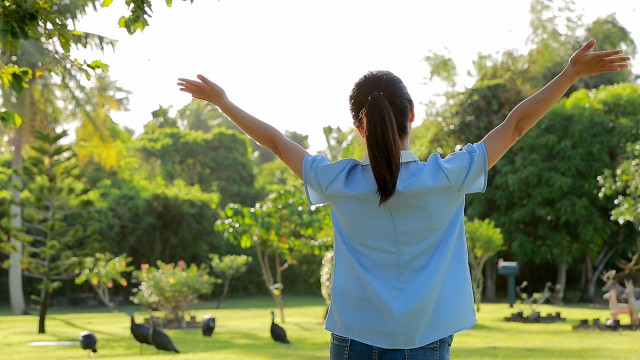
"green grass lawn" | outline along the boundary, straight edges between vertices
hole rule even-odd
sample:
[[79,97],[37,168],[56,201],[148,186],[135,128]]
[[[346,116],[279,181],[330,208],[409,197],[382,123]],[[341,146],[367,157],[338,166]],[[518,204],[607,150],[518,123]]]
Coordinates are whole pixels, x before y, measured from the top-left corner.
[[[52,310],[47,318],[46,326],[47,334],[37,334],[37,316],[12,316],[6,311],[0,311],[0,359],[38,360],[71,359],[86,359],[89,355],[76,344],[64,346],[29,346],[30,342],[76,340],[84,329],[95,333],[98,339],[98,352],[93,358],[130,359],[168,358],[176,359],[328,359],[329,335],[323,328],[324,303],[322,298],[287,297],[285,301],[285,328],[292,343],[288,346],[271,340],[269,332],[271,310],[277,310],[271,298],[227,300],[219,311],[206,304],[195,305],[191,312],[199,321],[207,312],[216,316],[216,330],[211,338],[204,338],[199,329],[181,330],[166,330],[181,353],[158,352],[151,346],[145,345],[140,355],[140,346],[129,333],[129,318],[123,311],[134,309],[138,323],[152,313],[137,307],[121,307],[114,313],[97,310]],[[549,324],[524,324],[504,321],[515,309],[510,309],[506,303],[482,304],[477,325],[456,335],[452,351],[452,359],[608,359],[640,359],[640,331],[575,331],[571,328],[581,319],[600,319],[604,322],[609,316],[608,308],[599,307],[543,305],[539,310],[542,314],[559,312],[568,322]],[[629,319],[621,316],[622,324],[628,323]]]

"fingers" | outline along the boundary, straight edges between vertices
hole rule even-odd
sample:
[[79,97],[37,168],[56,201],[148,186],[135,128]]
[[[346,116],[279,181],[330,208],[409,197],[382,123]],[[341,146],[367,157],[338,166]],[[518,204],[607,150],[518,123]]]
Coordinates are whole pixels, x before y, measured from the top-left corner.
[[596,44],[596,40],[595,39],[591,39],[580,49],[577,51],[580,53],[585,54],[591,50],[595,45]]
[[608,50],[604,51],[592,52],[591,54],[597,55],[604,58],[612,57],[623,53],[623,50],[617,49],[615,50]]
[[198,74],[197,77],[200,81],[205,82],[212,82],[203,75],[199,74]]

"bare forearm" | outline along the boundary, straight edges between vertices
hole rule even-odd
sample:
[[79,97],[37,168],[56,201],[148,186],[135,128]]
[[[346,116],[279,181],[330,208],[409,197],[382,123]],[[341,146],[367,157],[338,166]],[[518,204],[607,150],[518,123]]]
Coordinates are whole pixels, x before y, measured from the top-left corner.
[[303,178],[302,171],[302,164],[304,157],[308,154],[306,150],[296,143],[289,139],[274,127],[249,114],[237,106],[227,99],[219,103],[219,108],[223,112],[246,134],[276,155],[301,179]]
[[500,125],[493,129],[483,140],[488,153],[488,165],[490,169],[508,150],[512,146],[545,115],[566,92],[576,79],[569,74],[566,69],[543,88],[517,105]]
[[240,108],[232,102],[227,99],[226,101],[220,103],[218,106],[222,112],[228,116],[241,130],[254,140],[277,155],[276,137],[284,136],[277,129],[272,126],[253,116]]
[[526,133],[530,129],[558,102],[571,86],[578,78],[571,74],[569,70],[565,68],[561,73],[540,90],[517,105],[505,119],[505,124],[512,128],[516,137],[516,140]]

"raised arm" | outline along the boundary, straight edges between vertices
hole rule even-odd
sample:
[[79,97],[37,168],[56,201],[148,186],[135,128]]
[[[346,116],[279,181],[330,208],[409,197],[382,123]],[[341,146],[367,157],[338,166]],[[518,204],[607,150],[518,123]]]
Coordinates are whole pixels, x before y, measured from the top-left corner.
[[276,155],[302,180],[302,167],[303,159],[308,153],[303,147],[288,138],[274,127],[249,114],[237,106],[228,99],[224,90],[219,86],[202,75],[198,75],[196,80],[192,80],[181,78],[177,81],[181,91],[189,93],[195,98],[207,101],[215,105],[233,121],[240,129],[257,142],[271,151]]
[[482,139],[487,151],[489,169],[531,128],[541,119],[566,92],[574,82],[581,77],[606,72],[614,72],[627,67],[625,62],[629,61],[630,57],[616,56],[621,54],[622,50],[616,50],[593,52],[588,52],[595,46],[596,41],[592,39],[573,54],[564,70],[540,90],[517,105],[509,114],[503,122],[491,131]]

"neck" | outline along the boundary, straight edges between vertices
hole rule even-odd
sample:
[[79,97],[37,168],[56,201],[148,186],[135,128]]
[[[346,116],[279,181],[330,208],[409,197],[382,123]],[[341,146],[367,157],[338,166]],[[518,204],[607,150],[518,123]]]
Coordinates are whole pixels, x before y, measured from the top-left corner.
[[409,138],[407,135],[407,138],[402,140],[401,139],[400,146],[400,150],[409,150]]

